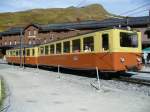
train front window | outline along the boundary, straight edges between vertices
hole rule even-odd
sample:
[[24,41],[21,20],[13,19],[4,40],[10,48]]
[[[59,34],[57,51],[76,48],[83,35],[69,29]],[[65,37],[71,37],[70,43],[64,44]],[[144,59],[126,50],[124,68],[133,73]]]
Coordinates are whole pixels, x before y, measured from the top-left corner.
[[130,33],[120,32],[120,46],[123,47],[138,47],[138,37],[136,33]]
[[73,40],[72,43],[72,51],[75,52],[80,52],[80,39],[75,39],[77,40]]

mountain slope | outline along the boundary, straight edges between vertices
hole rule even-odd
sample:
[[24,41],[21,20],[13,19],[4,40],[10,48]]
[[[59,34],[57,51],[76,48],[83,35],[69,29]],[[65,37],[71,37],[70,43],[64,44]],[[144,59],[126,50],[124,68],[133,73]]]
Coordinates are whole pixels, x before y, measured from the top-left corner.
[[13,26],[24,26],[31,23],[47,24],[52,23],[72,22],[78,21],[91,20],[101,20],[106,19],[109,14],[102,6],[97,4],[92,4],[94,5],[91,5],[79,8],[72,7],[64,8],[59,8],[41,9],[35,9],[26,11],[10,13],[0,13],[0,29],[1,31]]

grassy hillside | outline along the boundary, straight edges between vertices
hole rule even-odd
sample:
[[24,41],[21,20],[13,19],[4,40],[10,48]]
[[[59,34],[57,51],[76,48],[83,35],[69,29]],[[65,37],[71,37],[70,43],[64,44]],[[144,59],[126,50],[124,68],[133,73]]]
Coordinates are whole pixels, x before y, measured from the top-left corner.
[[0,13],[0,31],[1,31],[13,26],[24,26],[31,23],[36,23],[43,24],[54,23],[71,22],[87,20],[101,20],[107,18],[106,14],[107,15],[109,14],[102,6],[97,4],[93,4],[85,7],[77,8],[73,7],[65,8],[59,8],[41,9],[35,9],[21,12],[7,13]]

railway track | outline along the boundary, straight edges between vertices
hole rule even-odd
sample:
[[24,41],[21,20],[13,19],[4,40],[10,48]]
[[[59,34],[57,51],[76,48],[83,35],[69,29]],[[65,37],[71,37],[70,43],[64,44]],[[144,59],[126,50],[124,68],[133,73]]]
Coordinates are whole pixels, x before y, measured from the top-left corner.
[[129,82],[130,83],[137,84],[141,85],[150,86],[150,81],[142,79],[133,78],[127,77],[122,77],[122,76],[118,78],[113,78],[113,80],[120,81]]

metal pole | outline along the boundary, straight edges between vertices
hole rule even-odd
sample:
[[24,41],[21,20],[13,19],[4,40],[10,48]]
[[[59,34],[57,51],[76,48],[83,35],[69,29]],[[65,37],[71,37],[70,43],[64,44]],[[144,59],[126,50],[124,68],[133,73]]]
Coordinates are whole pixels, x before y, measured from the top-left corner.
[[20,68],[22,68],[22,41],[23,33],[22,35],[22,30],[21,28],[20,35]]
[[24,49],[22,53],[23,53],[23,69],[25,69],[25,46]]
[[39,69],[38,62],[37,64],[37,69]]
[[99,91],[100,89],[100,81],[98,68],[97,66],[96,68],[97,79],[98,87]]
[[126,25],[128,28],[129,20],[129,19],[126,15]]
[[149,16],[148,27],[150,27],[150,9],[149,12]]
[[60,65],[58,65],[58,73],[60,73]]
[[58,77],[60,80],[60,65],[58,65],[58,73],[59,77]]

